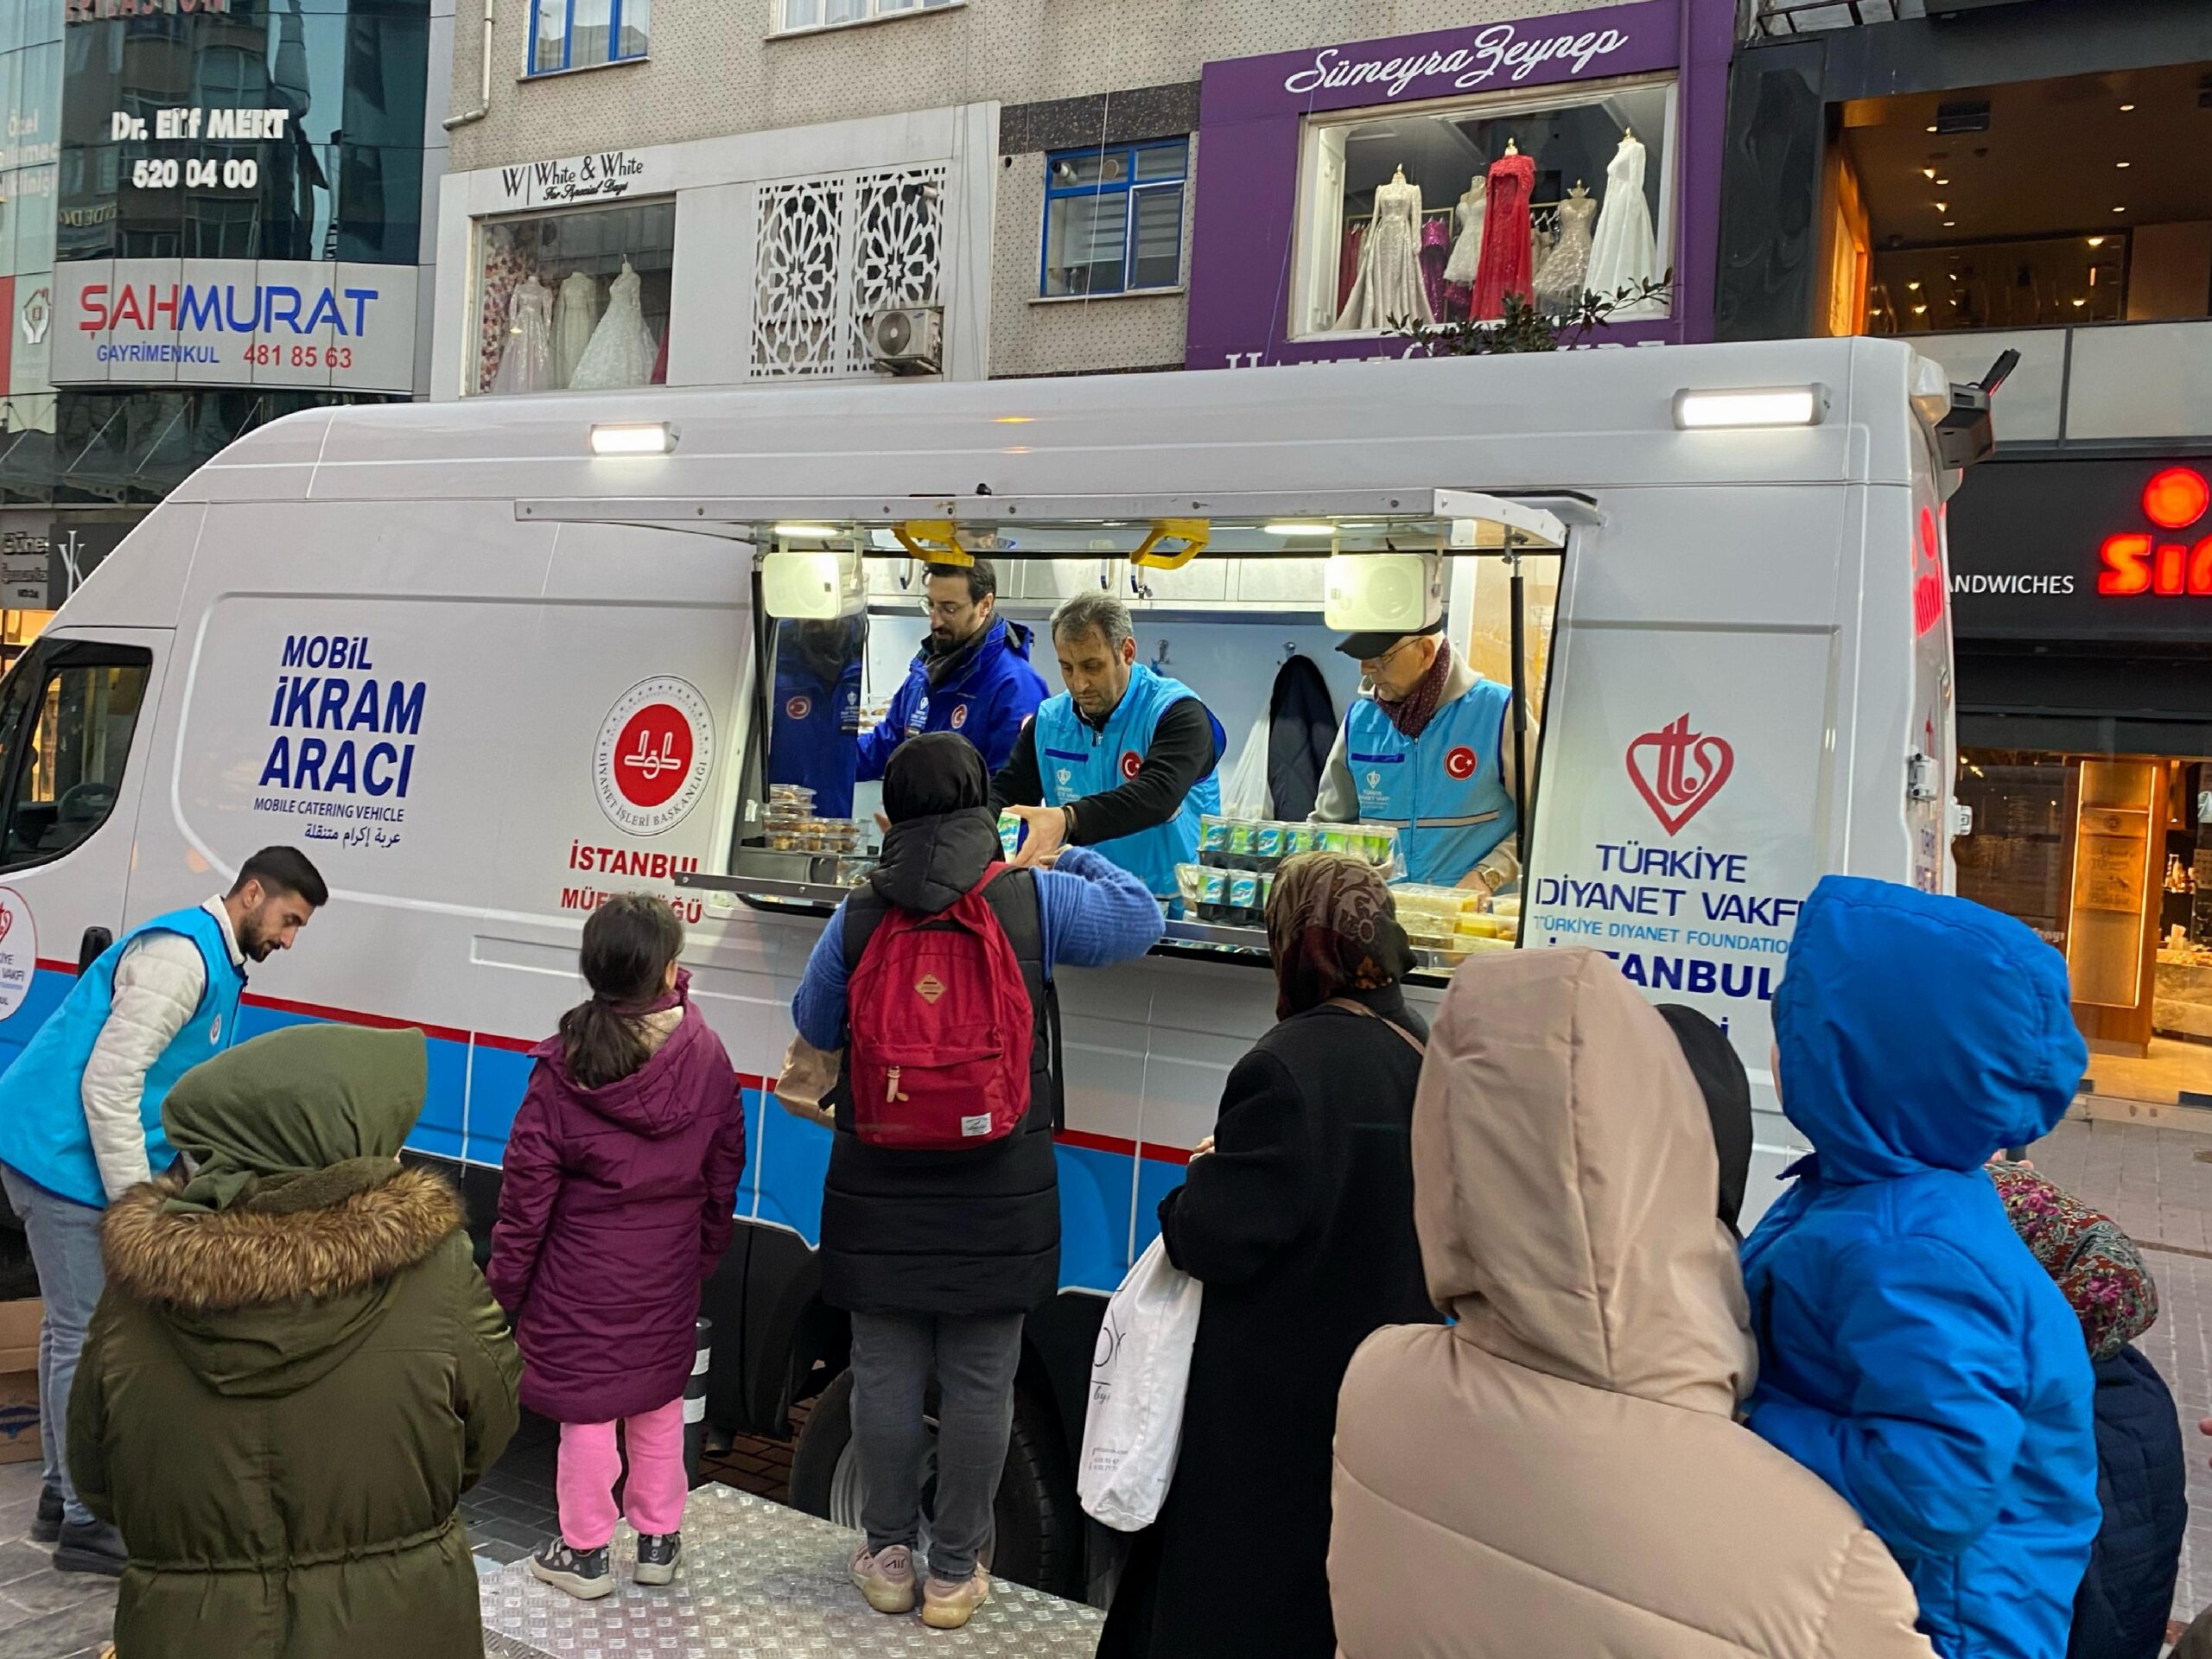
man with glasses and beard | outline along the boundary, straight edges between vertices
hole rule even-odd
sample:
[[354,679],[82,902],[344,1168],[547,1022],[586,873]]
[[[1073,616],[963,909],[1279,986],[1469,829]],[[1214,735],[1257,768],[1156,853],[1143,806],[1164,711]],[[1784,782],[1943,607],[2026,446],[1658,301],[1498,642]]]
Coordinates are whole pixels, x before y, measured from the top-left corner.
[[[1484,677],[1452,649],[1441,616],[1421,631],[1403,635],[1378,632],[1351,634],[1337,648],[1360,663],[1364,695],[1352,702],[1325,768],[1313,816],[1321,821],[1389,825],[1398,830],[1410,881],[1498,892],[1519,880],[1516,761],[1510,729],[1511,690]],[[1526,746],[1535,754],[1533,719]]]
[[162,1129],[162,1102],[183,1073],[233,1044],[246,966],[285,949],[330,895],[323,879],[301,851],[280,845],[249,857],[228,892],[139,925],[92,963],[0,1079],[0,1185],[27,1235],[45,1306],[39,1375],[45,1480],[30,1537],[54,1544],[56,1569],[120,1577],[127,1560],[121,1535],[81,1505],[62,1458],[70,1393],[85,1336],[105,1281],[99,1233],[106,1205],[177,1160]]
[[963,736],[983,755],[987,769],[995,772],[1007,763],[1020,729],[1046,696],[1046,684],[1030,663],[1031,630],[995,615],[996,572],[989,561],[978,558],[968,565],[929,564],[925,604],[929,632],[882,723],[859,739],[857,779],[863,782],[881,779],[892,753],[906,739],[926,732],[951,731]]

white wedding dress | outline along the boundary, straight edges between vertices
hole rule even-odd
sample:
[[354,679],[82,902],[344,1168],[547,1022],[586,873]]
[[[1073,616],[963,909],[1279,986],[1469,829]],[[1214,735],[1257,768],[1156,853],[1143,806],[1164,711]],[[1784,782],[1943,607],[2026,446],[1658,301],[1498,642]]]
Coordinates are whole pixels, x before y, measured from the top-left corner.
[[[1646,150],[1642,142],[1625,135],[1607,168],[1606,191],[1595,228],[1586,279],[1587,289],[1607,298],[1624,286],[1660,276],[1655,232],[1644,191]],[[1612,312],[1614,321],[1661,316],[1666,312],[1662,303],[1647,302]]]
[[561,284],[553,315],[553,357],[558,385],[569,386],[589,345],[603,307],[596,280],[586,272],[578,271],[572,274]]
[[657,340],[642,315],[640,279],[626,261],[610,285],[607,307],[569,382],[570,390],[587,391],[622,389],[645,385],[650,380],[658,352]]
[[558,389],[554,378],[550,341],[551,293],[533,276],[525,277],[515,289],[509,309],[509,331],[492,391],[502,395],[538,392]]
[[1398,319],[1428,324],[1433,320],[1420,262],[1420,237],[1422,217],[1421,194],[1418,184],[1395,181],[1376,188],[1372,220],[1362,245],[1357,277],[1335,325],[1336,329],[1383,329]]
[[1478,266],[1487,197],[1487,178],[1478,175],[1456,206],[1459,231],[1442,276],[1446,283],[1472,287]]
[[1557,238],[1542,257],[1534,273],[1535,296],[1541,311],[1556,315],[1573,311],[1582,300],[1593,250],[1592,222],[1599,212],[1599,203],[1578,185],[1577,191],[1559,205]]

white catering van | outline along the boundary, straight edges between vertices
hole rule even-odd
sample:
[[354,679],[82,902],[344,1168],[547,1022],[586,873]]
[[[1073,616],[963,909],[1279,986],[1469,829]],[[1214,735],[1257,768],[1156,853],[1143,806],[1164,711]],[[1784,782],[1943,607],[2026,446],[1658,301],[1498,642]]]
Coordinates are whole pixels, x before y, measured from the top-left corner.
[[[263,844],[302,845],[334,892],[296,950],[254,969],[245,1033],[310,1019],[423,1027],[431,1039],[430,1093],[414,1147],[462,1169],[481,1228],[533,1046],[581,993],[574,958],[583,915],[607,893],[664,893],[689,923],[694,988],[743,1073],[751,1137],[736,1238],[709,1298],[715,1325],[709,1417],[721,1430],[783,1433],[793,1402],[816,1398],[793,1469],[801,1503],[850,1520],[859,1496],[844,1405],[845,1326],[817,1297],[813,1256],[829,1136],[766,1093],[791,1032],[787,1004],[844,874],[836,855],[763,842],[776,628],[760,604],[766,554],[858,548],[868,613],[864,700],[887,700],[923,632],[913,548],[958,543],[995,561],[1004,612],[1037,630],[1036,667],[1058,690],[1043,619],[1068,594],[1103,588],[1130,601],[1142,654],[1206,698],[1240,749],[1290,651],[1321,666],[1341,715],[1357,677],[1322,622],[1331,555],[1440,554],[1453,639],[1529,710],[1520,947],[1602,947],[1638,985],[1726,1020],[1758,1090],[1763,1169],[1777,1169],[1789,1140],[1766,1080],[1770,1004],[1798,903],[1828,870],[1947,888],[1954,747],[1942,520],[1947,471],[1986,448],[1986,402],[1896,343],[1845,340],[984,384],[636,393],[314,411],[254,431],[186,483],[108,558],[0,689],[0,1062],[13,1059],[88,955],[130,923],[205,897]],[[1061,975],[1063,1294],[1032,1319],[997,1547],[1001,1571],[1068,1592],[1086,1581],[1071,1471],[1102,1298],[1155,1232],[1154,1209],[1211,1122],[1226,1071],[1274,1018],[1263,935],[1193,918],[1137,963]],[[1441,958],[1414,988],[1432,1002],[1450,969]]]

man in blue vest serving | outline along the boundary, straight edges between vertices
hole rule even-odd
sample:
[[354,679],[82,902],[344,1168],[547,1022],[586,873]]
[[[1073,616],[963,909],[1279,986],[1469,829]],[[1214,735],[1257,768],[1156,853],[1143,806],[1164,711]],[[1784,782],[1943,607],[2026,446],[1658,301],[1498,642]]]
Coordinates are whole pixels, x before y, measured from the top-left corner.
[[1196,859],[1200,815],[1221,810],[1217,768],[1226,742],[1223,727],[1190,688],[1138,662],[1130,613],[1120,601],[1103,592],[1078,594],[1058,607],[1050,626],[1066,690],[1045,701],[1020,733],[1009,761],[991,781],[992,810],[1012,810],[1027,823],[1017,865],[1046,864],[1065,845],[1086,845],[1144,880],[1155,897],[1173,900],[1178,893],[1174,865]]
[[[1440,616],[1424,630],[1402,636],[1383,632],[1352,633],[1338,648],[1359,662],[1368,694],[1353,701],[1324,770],[1314,814],[1319,820],[1391,825],[1399,830],[1409,880],[1499,892],[1518,880],[1516,778],[1510,729],[1510,689],[1486,678],[1453,653]],[[1527,747],[1534,753],[1533,721]]]
[[39,1374],[45,1482],[31,1537],[55,1544],[57,1570],[121,1576],[126,1560],[120,1534],[82,1507],[62,1458],[70,1393],[87,1325],[104,1286],[99,1229],[106,1205],[176,1160],[162,1127],[162,1102],[186,1070],[220,1052],[234,1040],[246,964],[289,946],[329,893],[311,862],[296,849],[275,846],[249,858],[227,893],[141,924],[98,957],[0,1079],[0,1184],[27,1234],[45,1306]]

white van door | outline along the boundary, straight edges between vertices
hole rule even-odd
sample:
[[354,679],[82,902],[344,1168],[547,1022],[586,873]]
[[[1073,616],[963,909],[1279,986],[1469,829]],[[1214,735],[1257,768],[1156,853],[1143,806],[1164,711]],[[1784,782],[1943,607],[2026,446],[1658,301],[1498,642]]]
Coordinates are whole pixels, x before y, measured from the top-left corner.
[[168,630],[66,626],[50,630],[21,658],[0,688],[0,1070],[11,1063],[68,991],[76,976],[123,929],[139,804],[149,765],[163,663],[173,635]]

